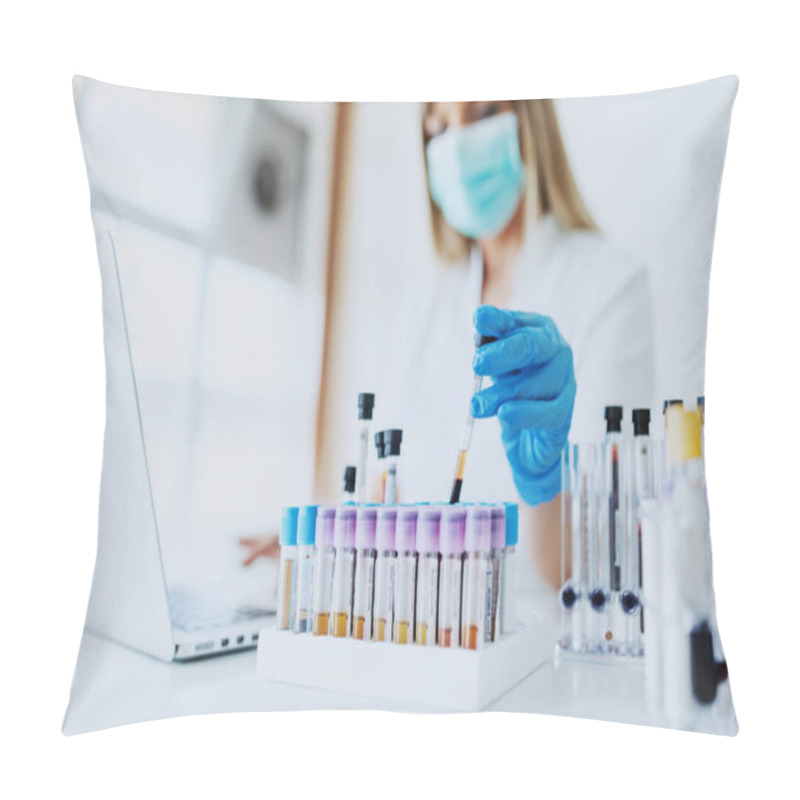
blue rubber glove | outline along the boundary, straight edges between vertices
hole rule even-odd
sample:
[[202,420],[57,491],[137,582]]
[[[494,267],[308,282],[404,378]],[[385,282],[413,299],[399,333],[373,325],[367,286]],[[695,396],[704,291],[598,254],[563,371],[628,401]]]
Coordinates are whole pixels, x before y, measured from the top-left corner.
[[473,321],[478,335],[496,337],[498,341],[480,346],[475,355],[473,365],[476,374],[492,377],[493,384],[474,395],[471,401],[471,412],[476,419],[497,415],[501,425],[502,440],[512,469],[515,484],[522,498],[532,506],[552,500],[561,491],[561,452],[566,444],[572,418],[576,389],[571,349],[549,317],[532,313],[502,310],[485,304],[476,310]]

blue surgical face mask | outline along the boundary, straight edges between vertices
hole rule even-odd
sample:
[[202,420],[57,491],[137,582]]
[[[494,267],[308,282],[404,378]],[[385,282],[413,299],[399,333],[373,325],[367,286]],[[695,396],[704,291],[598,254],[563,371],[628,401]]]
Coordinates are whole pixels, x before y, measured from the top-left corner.
[[433,200],[453,228],[468,238],[478,239],[498,233],[506,226],[518,207],[524,189],[525,175],[519,147],[518,121],[515,112],[504,112],[465,126],[449,129],[429,142],[426,149],[429,186]]

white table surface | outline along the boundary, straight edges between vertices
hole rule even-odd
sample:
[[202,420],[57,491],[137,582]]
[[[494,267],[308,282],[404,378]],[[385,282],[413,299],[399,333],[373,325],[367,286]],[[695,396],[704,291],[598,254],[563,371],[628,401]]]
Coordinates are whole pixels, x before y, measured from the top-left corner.
[[[271,682],[256,673],[256,650],[243,651],[189,662],[165,663],[87,631],[83,635],[69,709],[64,726],[64,733],[75,734],[135,722],[183,715],[228,712],[313,709],[375,709],[430,712],[431,707],[381,701],[368,698]],[[487,710],[554,714],[642,724],[649,724],[645,702],[643,669],[640,664],[628,667],[551,659],[491,705]]]
[[[428,707],[269,681],[257,673],[255,648],[192,661],[166,663],[85,630],[81,643],[70,702],[63,729],[66,734],[76,734],[130,723],[185,715],[251,711],[346,709],[369,709],[429,713],[438,711]],[[551,714],[643,725],[657,724],[648,714],[645,690],[644,666],[642,662],[617,663],[574,658],[551,658],[485,709],[491,711]],[[734,734],[737,728],[728,682],[721,685],[714,709],[714,720],[699,727]],[[554,597],[539,593],[521,598],[520,611],[527,609],[550,614],[555,632],[557,609]]]

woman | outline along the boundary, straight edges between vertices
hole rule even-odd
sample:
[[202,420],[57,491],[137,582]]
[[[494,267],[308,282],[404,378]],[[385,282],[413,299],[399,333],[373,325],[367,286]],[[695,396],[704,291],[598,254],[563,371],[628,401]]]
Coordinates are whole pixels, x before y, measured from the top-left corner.
[[[464,500],[522,499],[521,542],[527,543],[538,572],[554,587],[560,582],[560,455],[569,434],[572,441],[599,440],[604,432],[603,411],[605,405],[623,405],[628,420],[631,407],[651,407],[653,372],[647,273],[603,240],[581,198],[570,169],[552,100],[428,104],[423,107],[422,134],[433,242],[441,264],[428,285],[418,286],[406,311],[392,366],[390,385],[377,392],[381,419],[404,429],[400,487],[404,501],[447,498],[468,401],[476,421],[462,496]],[[475,370],[492,382],[470,399]],[[474,352],[474,334],[497,337],[497,341]],[[247,543],[252,556],[270,547],[265,540]]]
[[[432,286],[422,288],[406,317],[394,387],[381,395],[396,403],[392,413],[406,430],[401,480],[404,500],[444,498],[450,490],[443,480],[452,470],[474,372],[492,379],[470,402],[475,419],[494,418],[494,423],[476,422],[462,499],[482,500],[521,499],[526,510],[521,520],[538,572],[554,587],[560,581],[560,455],[569,435],[573,441],[598,440],[604,435],[604,406],[623,405],[628,423],[632,407],[652,406],[653,372],[649,296],[646,272],[603,239],[583,202],[571,172],[552,100],[425,104],[422,127],[433,241],[443,266]],[[473,351],[473,334],[497,337],[498,341]]]

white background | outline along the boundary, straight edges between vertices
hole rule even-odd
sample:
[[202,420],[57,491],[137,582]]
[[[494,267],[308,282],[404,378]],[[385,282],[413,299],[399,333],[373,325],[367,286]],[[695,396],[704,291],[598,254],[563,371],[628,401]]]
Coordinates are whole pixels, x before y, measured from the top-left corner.
[[[790,3],[671,2],[667,8],[634,2],[468,3],[239,3],[138,3],[14,4],[0,28],[2,98],[0,268],[0,488],[0,607],[2,611],[2,779],[11,796],[211,796],[220,792],[328,796],[348,790],[355,794],[473,796],[578,795],[698,796],[713,792],[786,796],[797,790],[796,752],[798,713],[796,604],[798,563],[796,386],[798,257],[796,244],[798,163],[796,30]],[[361,713],[267,714],[169,720],[66,739],[60,733],[93,567],[103,425],[104,391],[100,291],[84,169],[72,107],[71,76],[77,72],[114,82],[168,90],[293,99],[416,100],[435,97],[562,96],[639,91],[687,83],[735,71],[741,78],[723,184],[712,275],[706,387],[708,468],[719,617],[741,729],[736,740],[586,721],[530,716],[419,717]]]

